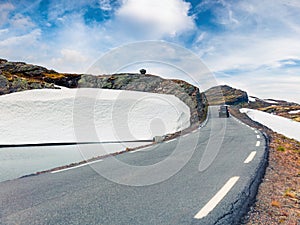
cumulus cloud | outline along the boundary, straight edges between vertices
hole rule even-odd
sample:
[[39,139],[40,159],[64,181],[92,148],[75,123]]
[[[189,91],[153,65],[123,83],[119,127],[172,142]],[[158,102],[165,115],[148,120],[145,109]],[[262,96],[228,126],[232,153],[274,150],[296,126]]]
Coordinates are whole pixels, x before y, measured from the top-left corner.
[[[38,21],[34,11],[39,9],[37,4],[31,7],[32,15],[28,10],[23,14],[17,12],[24,12],[20,9],[16,10],[16,6],[10,5],[6,6],[8,12],[15,10],[15,13],[11,15],[7,12],[7,20],[9,25],[9,29],[1,29],[2,38],[1,36],[0,50],[3,56],[11,60],[24,60],[33,63],[37,63],[57,70],[63,72],[77,72],[82,73],[86,71],[93,62],[103,54],[111,49],[127,43],[148,39],[160,39],[169,37],[173,38],[195,28],[193,17],[189,15],[190,4],[182,0],[149,1],[143,0],[135,1],[131,0],[125,1],[119,1],[119,8],[111,0],[81,0],[76,2],[69,0],[62,1],[58,0],[54,0],[43,6],[47,16],[47,20]],[[90,17],[88,8],[98,9],[113,15],[109,20],[95,20],[91,22],[85,19]],[[20,43],[23,41],[28,43],[19,44],[18,55],[15,50],[16,42]],[[33,37],[29,41],[28,37]]]
[[189,15],[190,4],[182,0],[140,0],[123,0],[121,7],[117,10],[116,14],[120,19],[120,21],[125,21],[130,26],[135,26],[141,30],[144,28],[153,33],[160,35],[170,35],[174,36],[177,34],[193,29],[195,26],[193,17]]
[[[192,8],[192,4],[184,0],[81,0],[77,1],[69,0],[53,0],[44,5],[42,1],[23,0],[20,4],[6,3],[0,3],[0,56],[12,60],[21,60],[42,65],[63,72],[74,72],[83,73],[87,71],[90,65],[111,49],[127,43],[145,40],[165,40],[188,46],[194,50],[217,76],[220,82],[225,82],[250,91],[255,94],[261,94],[267,97],[280,93],[282,97],[295,95],[295,84],[299,86],[300,62],[300,16],[299,12],[300,4],[298,0],[265,1],[257,0],[226,1],[222,0],[204,0]],[[149,72],[167,74],[176,74],[177,79],[185,76],[172,72],[166,66],[149,64]],[[174,60],[185,62],[189,60],[185,55],[174,54]],[[161,58],[167,53],[160,49],[156,51]],[[286,93],[277,91],[279,82]],[[268,84],[268,88],[260,84],[264,79]],[[134,72],[143,64],[133,67]],[[186,63],[190,68],[195,65]],[[141,49],[148,51],[146,46]],[[42,13],[36,13],[42,9]]]

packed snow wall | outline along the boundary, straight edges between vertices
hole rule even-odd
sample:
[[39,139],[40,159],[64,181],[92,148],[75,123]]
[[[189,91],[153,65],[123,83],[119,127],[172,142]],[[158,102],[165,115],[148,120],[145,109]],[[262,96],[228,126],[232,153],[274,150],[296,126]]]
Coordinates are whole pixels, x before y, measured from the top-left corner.
[[15,144],[65,142],[75,142],[79,141],[94,142],[144,140],[151,140],[154,136],[177,132],[190,126],[190,110],[188,106],[176,97],[171,95],[141,92],[100,89],[90,89],[86,88],[78,89],[51,89],[33,90],[14,93],[7,95],[0,96],[0,131],[1,135],[0,140],[0,144]]

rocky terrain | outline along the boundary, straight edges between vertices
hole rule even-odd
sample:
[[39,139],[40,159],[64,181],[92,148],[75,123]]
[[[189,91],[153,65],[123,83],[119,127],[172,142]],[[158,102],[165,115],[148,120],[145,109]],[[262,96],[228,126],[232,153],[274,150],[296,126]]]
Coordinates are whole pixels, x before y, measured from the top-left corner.
[[283,101],[273,100],[271,101],[276,102],[278,102],[274,104],[268,103],[266,103],[261,100],[258,99],[254,102],[249,102],[249,108],[255,109],[280,116],[291,119],[297,122],[300,122],[300,105],[295,103],[291,103]]
[[55,88],[54,84],[66,87],[72,88],[77,86],[77,81],[80,79],[81,75],[75,74],[67,74],[59,73],[53,70],[49,70],[43,67],[24,63],[25,62],[10,62],[4,59],[0,59],[0,94],[4,94],[26,90],[34,89],[49,88]]
[[209,105],[217,105],[224,104],[231,105],[253,109],[255,109],[287,118],[291,119],[295,121],[300,122],[300,105],[296,103],[284,101],[284,100],[265,99],[261,99],[257,97],[252,96],[248,96],[248,94],[244,91],[237,89],[231,87],[226,85],[222,85],[213,87],[204,92]]
[[191,114],[191,124],[195,125],[203,120],[206,113],[208,103],[211,105],[224,104],[231,105],[230,110],[232,114],[244,122],[267,133],[270,139],[269,154],[269,161],[265,176],[260,186],[255,204],[251,208],[250,212],[244,218],[243,224],[277,224],[296,225],[300,224],[300,143],[296,141],[274,132],[260,124],[253,121],[246,115],[239,112],[239,109],[243,107],[259,110],[292,119],[299,122],[300,120],[300,105],[280,100],[266,99],[261,99],[254,97],[248,97],[246,92],[224,85],[211,88],[204,93],[200,93],[199,89],[181,80],[167,80],[157,76],[146,74],[125,74],[103,75],[96,76],[80,74],[69,74],[61,73],[41,67],[20,62],[10,62],[0,59],[0,95],[26,90],[46,88],[60,88],[55,85],[71,88],[98,88],[124,90],[144,91],[148,92],[175,95],[189,106]]
[[223,104],[232,105],[236,105],[246,103],[248,103],[248,96],[246,92],[238,89],[236,89],[226,85],[222,85],[220,86],[216,86],[209,89],[205,91],[205,94],[210,105],[218,105]]
[[266,224],[271,225],[283,224],[286,225],[300,225],[300,146],[300,142],[286,137],[273,131],[262,125],[250,119],[246,114],[240,113],[239,106],[232,106],[230,109],[230,113],[245,123],[262,131],[268,135],[270,141],[269,146],[269,150],[268,165],[257,195],[256,200],[248,213],[243,219],[241,224],[254,225]]
[[251,96],[246,99],[247,93],[227,86],[219,86],[211,89],[206,92],[212,95],[218,90],[222,90],[223,98],[213,98],[206,97],[210,103],[217,104],[225,100],[226,104],[230,105],[230,113],[245,123],[266,133],[270,139],[268,164],[265,175],[259,189],[255,203],[251,207],[249,213],[243,219],[242,224],[252,225],[269,224],[300,225],[300,142],[286,137],[273,131],[262,125],[250,119],[246,114],[240,113],[239,109],[243,107],[260,110],[269,113],[292,119],[299,122],[300,112],[300,104],[279,100],[269,99],[261,99]]
[[171,80],[148,74],[130,74],[126,73],[122,74],[105,75],[93,76],[95,75],[75,74],[59,73],[53,70],[48,70],[46,68],[21,62],[10,62],[4,59],[0,59],[0,95],[26,90],[46,88],[60,88],[55,85],[71,88],[97,88],[123,90],[139,91],[163,94],[170,94],[174,95],[184,102],[190,109],[191,115],[190,121],[192,126],[204,120],[207,108],[207,104],[205,96],[201,94],[198,88],[182,80]]

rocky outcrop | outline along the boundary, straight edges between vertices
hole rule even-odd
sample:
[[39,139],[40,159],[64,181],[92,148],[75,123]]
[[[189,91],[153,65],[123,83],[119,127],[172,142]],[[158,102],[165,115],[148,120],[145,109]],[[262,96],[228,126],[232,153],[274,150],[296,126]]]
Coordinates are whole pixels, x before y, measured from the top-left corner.
[[20,91],[34,89],[51,88],[55,88],[53,84],[37,81],[29,81],[26,79],[14,75],[8,78],[1,73],[0,74],[0,95],[7,94],[14,92],[18,92]]
[[[55,88],[55,85],[58,85],[72,88],[73,87],[77,87],[77,82],[80,78],[81,75],[75,74],[67,74],[59,73],[53,70],[49,70],[43,67],[24,63],[25,62],[10,62],[4,59],[0,59],[0,72],[2,84],[0,88],[0,94],[6,94],[14,92],[33,89],[50,88]],[[3,84],[8,81],[7,85]],[[6,87],[1,87],[4,85]]]
[[103,75],[98,76],[78,74],[73,74],[59,73],[53,70],[48,70],[46,68],[21,62],[10,62],[4,59],[0,59],[0,95],[25,90],[47,88],[57,88],[56,85],[72,88],[97,88],[138,91],[174,95],[184,102],[190,109],[191,115],[191,125],[193,125],[204,120],[207,109],[206,99],[204,95],[200,93],[198,88],[182,80],[171,80],[148,74],[125,74]]
[[247,92],[237,89],[231,87],[226,85],[222,85],[220,86],[213,87],[204,92],[208,101],[209,106],[210,105],[219,105],[223,104],[232,105],[236,105],[246,103],[248,103],[248,97]]

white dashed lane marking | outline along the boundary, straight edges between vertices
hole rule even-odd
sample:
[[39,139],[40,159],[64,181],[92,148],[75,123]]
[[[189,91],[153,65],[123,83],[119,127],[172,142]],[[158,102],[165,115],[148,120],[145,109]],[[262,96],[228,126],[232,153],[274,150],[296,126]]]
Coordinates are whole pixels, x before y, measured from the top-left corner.
[[256,147],[260,146],[260,141],[257,141],[256,143]]
[[257,135],[257,139],[260,139],[260,135]]
[[256,151],[251,152],[250,154],[244,162],[246,164],[247,164],[253,160],[256,154]]

